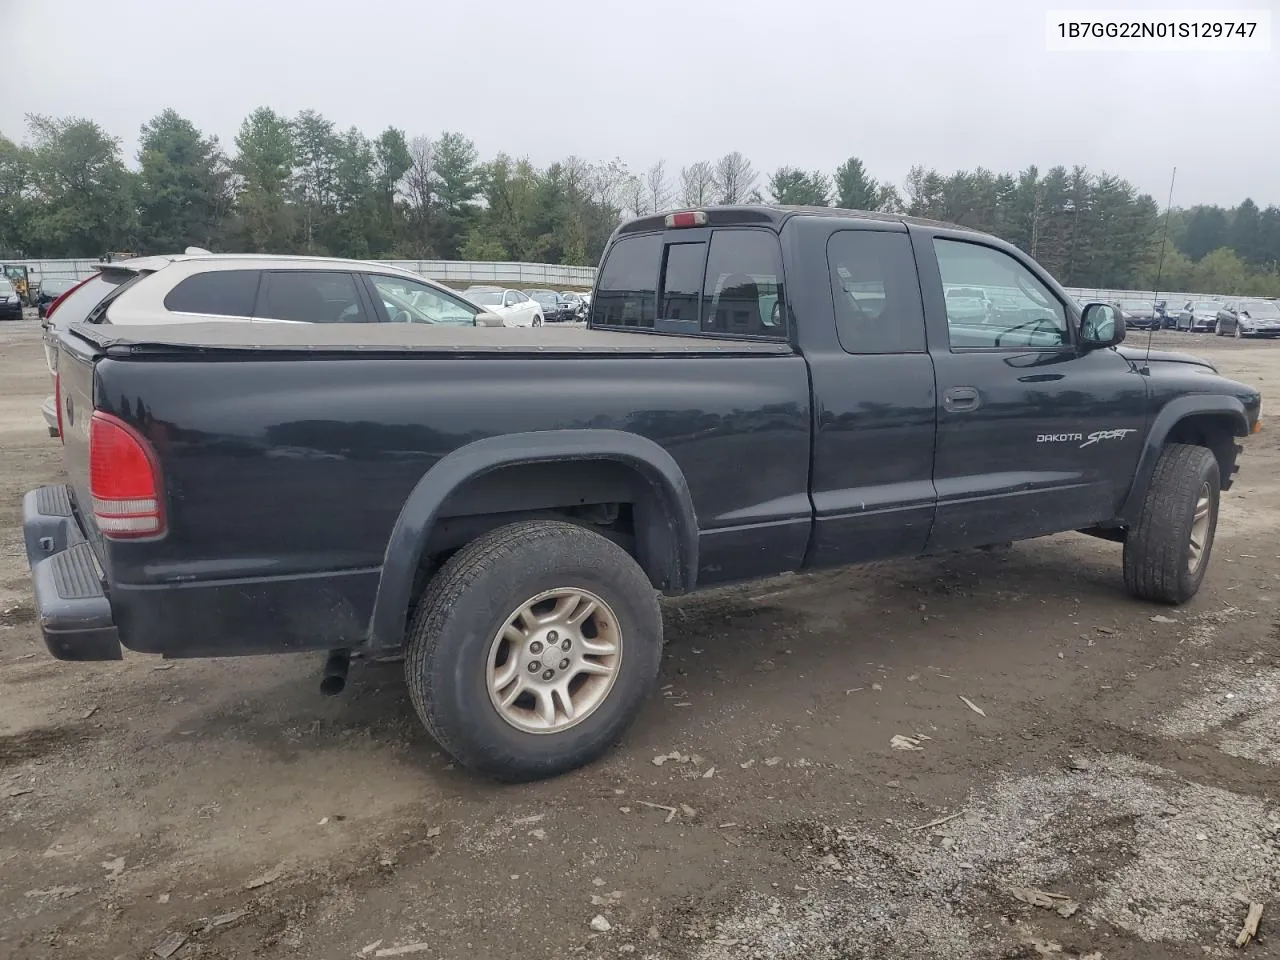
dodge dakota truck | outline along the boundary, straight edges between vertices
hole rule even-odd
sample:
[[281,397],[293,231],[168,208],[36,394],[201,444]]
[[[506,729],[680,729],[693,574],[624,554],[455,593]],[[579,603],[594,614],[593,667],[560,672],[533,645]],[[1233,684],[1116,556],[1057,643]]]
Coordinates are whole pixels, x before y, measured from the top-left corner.
[[496,778],[527,781],[591,762],[622,734],[659,674],[663,629],[657,597],[790,572],[963,549],[1081,530],[1121,544],[1123,582],[1140,600],[1177,605],[1197,593],[1210,560],[1221,492],[1231,486],[1242,439],[1260,428],[1261,396],[1191,356],[1123,347],[1124,319],[1112,303],[1077,304],[1030,258],[1008,243],[958,227],[897,216],[808,208],[722,207],[635,219],[618,227],[603,255],[586,329],[475,329],[424,325],[204,323],[146,327],[83,322],[59,333],[56,396],[68,481],[29,492],[23,522],[41,628],[51,654],[65,660],[117,659],[127,649],[174,658],[311,650],[327,652],[322,690],[340,690],[350,656],[403,656],[410,698],[433,738],[461,763]]

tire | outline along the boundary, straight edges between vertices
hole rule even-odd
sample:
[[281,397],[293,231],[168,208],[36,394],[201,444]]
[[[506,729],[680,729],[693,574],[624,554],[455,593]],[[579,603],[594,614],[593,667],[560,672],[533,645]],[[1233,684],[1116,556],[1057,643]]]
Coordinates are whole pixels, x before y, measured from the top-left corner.
[[[405,668],[412,705],[437,743],[463,766],[503,781],[520,782],[555,776],[587,764],[607,752],[632,722],[657,679],[662,653],[662,621],[654,587],[636,561],[617,544],[589,530],[565,522],[537,520],[513,524],[488,533],[456,553],[430,583],[412,618]],[[511,643],[506,627],[537,598],[550,594],[554,603],[559,591],[582,593],[602,602],[583,624],[574,648],[585,662],[590,644],[616,638],[618,655],[596,657],[613,663],[612,680],[563,668],[569,660],[539,662],[536,674],[526,677],[535,643]],[[586,691],[596,700],[577,721],[568,718],[542,678],[559,666],[564,673],[556,679],[575,701]],[[494,678],[516,656],[521,667],[512,666],[510,683],[524,690],[504,712],[497,699],[514,688],[504,684],[491,694]],[[539,733],[516,725],[537,722],[543,695],[552,706],[553,720],[568,727]],[[540,654],[568,640],[542,628],[533,639],[548,641]],[[499,664],[494,653],[506,651]]]
[[[1209,564],[1216,528],[1220,498],[1220,477],[1218,463],[1212,452],[1204,447],[1176,443],[1167,445],[1161,453],[1147,489],[1139,518],[1126,539],[1123,554],[1124,579],[1127,588],[1140,599],[1176,605],[1186,602],[1197,593]],[[1199,556],[1192,545],[1199,509],[1205,509],[1206,524],[1199,528]]]

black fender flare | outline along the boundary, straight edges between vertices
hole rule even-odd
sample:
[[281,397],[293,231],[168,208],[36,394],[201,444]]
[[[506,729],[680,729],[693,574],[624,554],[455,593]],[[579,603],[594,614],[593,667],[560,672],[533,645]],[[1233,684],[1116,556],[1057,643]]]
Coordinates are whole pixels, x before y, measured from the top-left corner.
[[375,650],[402,646],[415,577],[428,537],[444,502],[460,486],[488,472],[514,465],[575,460],[608,460],[625,464],[642,476],[658,499],[670,527],[669,550],[659,563],[658,581],[666,592],[683,593],[694,589],[698,559],[698,525],[686,477],[672,456],[654,441],[625,431],[598,429],[527,432],[477,440],[449,453],[428,470],[410,493],[395,523],[386,550],[370,624],[369,646]]
[[1120,518],[1129,524],[1136,521],[1157,462],[1168,436],[1178,423],[1190,417],[1208,414],[1229,417],[1233,425],[1232,432],[1234,436],[1248,436],[1250,427],[1249,420],[1243,404],[1237,397],[1226,395],[1190,395],[1173,399],[1160,410],[1147,433],[1134,478],[1120,512]]

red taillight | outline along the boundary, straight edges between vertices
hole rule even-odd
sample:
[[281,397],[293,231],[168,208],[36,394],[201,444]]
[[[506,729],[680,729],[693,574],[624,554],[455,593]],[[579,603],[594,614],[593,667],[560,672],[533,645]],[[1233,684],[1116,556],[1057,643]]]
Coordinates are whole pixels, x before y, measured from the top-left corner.
[[665,224],[667,228],[684,228],[707,225],[707,214],[703,211],[688,211],[665,215]]
[[65,444],[65,435],[63,427],[63,402],[61,390],[60,374],[55,374],[55,399],[57,419],[57,425],[59,437]]
[[120,539],[156,536],[164,531],[160,467],[152,447],[136,429],[112,415],[95,410],[90,422],[90,488],[97,527],[105,537]]
[[54,311],[73,293],[95,276],[96,274],[91,275],[79,281],[73,286],[53,300],[46,311],[45,316],[46,320],[53,315]]

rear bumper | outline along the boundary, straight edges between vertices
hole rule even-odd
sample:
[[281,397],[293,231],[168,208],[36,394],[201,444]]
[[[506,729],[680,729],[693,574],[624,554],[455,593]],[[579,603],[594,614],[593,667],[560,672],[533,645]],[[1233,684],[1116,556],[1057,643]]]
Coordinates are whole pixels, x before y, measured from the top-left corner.
[[345,569],[314,574],[147,584],[111,583],[108,597],[104,573],[77,519],[66,486],[39,487],[24,497],[23,518],[24,537],[35,590],[38,620],[49,652],[60,660],[121,660],[123,649],[180,658],[292,652],[360,647],[366,641],[381,568]]
[[27,492],[23,505],[23,530],[27,556],[32,575],[38,620],[47,648],[56,659],[73,661],[122,660],[122,650],[110,603],[103,589],[102,571],[76,519],[66,486],[46,486]]

